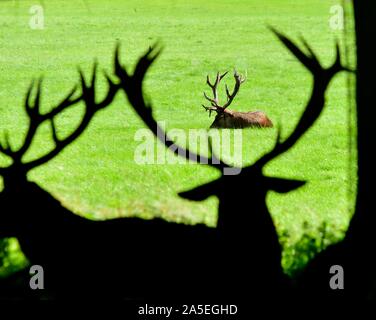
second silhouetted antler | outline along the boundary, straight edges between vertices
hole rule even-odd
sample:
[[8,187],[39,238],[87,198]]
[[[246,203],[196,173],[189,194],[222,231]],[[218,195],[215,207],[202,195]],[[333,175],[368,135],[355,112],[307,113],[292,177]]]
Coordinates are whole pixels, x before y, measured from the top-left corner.
[[298,140],[314,123],[318,118],[323,110],[325,105],[325,93],[328,86],[333,77],[338,73],[342,71],[353,71],[341,64],[339,45],[336,43],[336,57],[334,62],[329,68],[324,68],[320,63],[316,55],[306,41],[302,39],[304,45],[308,52],[308,54],[306,54],[296,45],[289,39],[277,31],[273,28],[271,29],[280,40],[303,65],[309,70],[313,77],[314,81],[311,97],[295,129],[285,141],[281,142],[279,135],[278,137],[274,149],[269,153],[265,155],[256,162],[253,166],[263,166],[271,160],[281,154],[290,149]]
[[[79,70],[81,93],[75,97],[77,90],[77,86],[74,87],[63,100],[46,113],[41,113],[41,92],[42,80],[40,79],[35,86],[33,81],[27,91],[24,108],[29,120],[27,131],[22,144],[18,149],[13,149],[6,133],[5,137],[5,143],[0,143],[0,152],[11,158],[13,162],[9,168],[16,166],[17,169],[25,173],[35,167],[47,162],[57,155],[67,146],[81,135],[97,112],[110,104],[113,100],[118,90],[118,85],[114,83],[107,76],[108,86],[108,91],[105,97],[97,103],[95,95],[96,76],[97,72],[96,64],[95,63],[92,72],[92,77],[89,83],[85,80],[83,73]],[[39,158],[29,161],[23,163],[23,158],[29,149],[36,134],[39,127],[48,120],[50,122],[52,134],[52,139],[55,145],[53,149]],[[64,138],[59,138],[56,128],[55,121],[55,117],[69,108],[79,103],[84,101],[85,107],[84,114],[77,128]],[[7,168],[0,168],[0,174],[6,174]],[[35,87],[36,93],[34,99],[32,99],[32,92]]]

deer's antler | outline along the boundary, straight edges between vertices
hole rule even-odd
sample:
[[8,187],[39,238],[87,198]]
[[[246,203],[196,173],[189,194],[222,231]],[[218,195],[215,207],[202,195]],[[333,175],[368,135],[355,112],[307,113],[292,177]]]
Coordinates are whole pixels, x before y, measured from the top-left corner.
[[208,86],[212,89],[213,95],[213,99],[207,96],[205,92],[204,93],[204,97],[211,102],[211,103],[213,107],[222,108],[219,106],[218,93],[217,88],[221,80],[227,75],[228,71],[227,71],[221,75],[220,74],[218,71],[215,82],[212,84],[211,84],[209,75],[207,75],[207,82]]
[[225,109],[230,105],[235,97],[239,91],[240,87],[241,84],[245,82],[246,79],[239,74],[238,74],[236,70],[235,69],[234,74],[235,84],[233,92],[230,94],[229,90],[226,83],[225,89],[226,88],[227,101],[223,106],[222,108]]
[[279,136],[272,151],[266,154],[257,161],[254,166],[262,167],[271,160],[291,148],[300,138],[314,123],[320,115],[325,105],[325,93],[330,82],[336,74],[342,71],[353,71],[341,64],[339,44],[336,44],[336,57],[334,62],[329,68],[324,68],[320,63],[316,55],[312,49],[303,38],[302,42],[309,54],[304,53],[300,48],[284,35],[272,28],[270,28],[277,37],[302,64],[310,71],[313,76],[314,83],[310,99],[295,129],[288,138],[281,142]]
[[[21,165],[23,170],[28,171],[50,160],[58,154],[67,146],[76,139],[86,128],[96,113],[110,104],[113,100],[119,87],[110,78],[106,76],[108,83],[108,91],[104,99],[100,102],[96,102],[95,95],[95,87],[97,70],[97,66],[95,62],[93,69],[90,84],[87,84],[83,73],[79,70],[81,93],[78,97],[74,97],[78,86],[74,87],[63,100],[46,113],[41,113],[40,108],[41,103],[42,79],[40,79],[35,86],[34,80],[29,87],[26,95],[24,108],[29,120],[28,128],[25,137],[21,146],[18,150],[14,150],[10,145],[8,138],[5,139],[5,145],[0,144],[0,152],[11,158],[13,162]],[[51,151],[39,158],[28,162],[23,163],[22,159],[30,147],[39,127],[46,121],[50,121],[53,142],[55,146]],[[57,132],[55,122],[55,117],[64,111],[82,101],[85,103],[85,109],[83,117],[79,125],[73,132],[63,139],[59,138]],[[35,87],[36,93],[34,99],[31,98],[32,92]]]
[[209,111],[209,118],[212,111],[218,112],[223,111],[230,105],[237,94],[239,92],[240,86],[246,79],[239,74],[234,69],[234,74],[235,84],[233,92],[230,94],[227,84],[225,86],[227,98],[227,101],[222,107],[219,103],[218,92],[217,88],[221,80],[227,75],[228,71],[227,71],[221,75],[218,71],[215,82],[212,84],[210,80],[209,75],[207,75],[207,82],[208,86],[212,89],[213,97],[214,98],[210,98],[204,91],[204,96],[211,104],[210,108],[205,106],[206,105],[202,105],[206,111]]

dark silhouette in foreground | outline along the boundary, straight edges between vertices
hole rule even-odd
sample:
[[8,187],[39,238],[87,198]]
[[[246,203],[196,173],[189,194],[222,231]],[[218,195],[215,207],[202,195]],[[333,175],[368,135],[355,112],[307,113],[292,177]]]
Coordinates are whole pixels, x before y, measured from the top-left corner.
[[[354,5],[356,40],[357,55],[356,82],[357,128],[358,171],[357,192],[355,211],[344,239],[338,243],[330,246],[315,257],[305,269],[299,281],[302,290],[307,297],[314,299],[344,299],[352,304],[356,301],[376,300],[376,261],[375,257],[376,239],[375,235],[376,217],[374,207],[375,175],[375,163],[374,140],[373,136],[374,128],[376,91],[374,87],[376,68],[376,62],[373,43],[373,36],[375,32],[376,2],[353,0]],[[328,285],[330,277],[329,271],[332,265],[338,265],[342,267],[344,272],[344,290],[331,290]]]
[[[22,250],[32,265],[40,265],[44,268],[45,290],[31,290],[29,284],[30,276],[24,271],[0,281],[0,299],[39,298],[90,299],[164,297],[173,297],[185,294],[198,283],[190,276],[199,270],[204,279],[205,260],[212,260],[212,243],[216,237],[215,229],[203,225],[191,226],[166,222],[160,219],[146,220],[135,218],[127,218],[102,221],[92,221],[79,216],[63,207],[59,201],[35,183],[28,180],[27,175],[29,171],[51,160],[83,133],[97,112],[110,105],[119,89],[108,77],[109,88],[104,99],[99,102],[95,99],[96,68],[94,67],[91,82],[87,84],[81,72],[81,93],[76,97],[73,89],[64,100],[45,114],[40,112],[41,82],[37,83],[35,98],[31,98],[33,85],[29,88],[25,102],[25,110],[29,120],[28,128],[22,144],[18,149],[13,148],[7,139],[0,147],[0,152],[11,160],[10,166],[0,168],[0,174],[3,178],[4,188],[0,195],[1,214],[0,221],[0,237],[17,237]],[[63,138],[59,137],[55,125],[57,115],[80,102],[84,102],[84,113],[81,121],[73,132]],[[24,156],[30,148],[39,127],[45,123],[50,123],[54,148],[39,158],[27,161]],[[196,294],[204,294],[204,289]]]
[[[262,299],[276,298],[283,292],[288,294],[289,282],[282,272],[281,263],[281,248],[273,221],[266,204],[266,198],[267,192],[272,190],[277,192],[284,193],[291,191],[303,185],[303,181],[270,177],[263,175],[263,168],[268,163],[291,148],[319,117],[325,105],[325,93],[330,82],[336,74],[347,69],[341,65],[339,47],[336,45],[336,60],[329,68],[322,67],[312,49],[304,42],[307,55],[287,38],[278,32],[273,30],[276,35],[297,59],[311,72],[314,81],[311,97],[294,131],[282,142],[278,134],[276,145],[271,151],[263,156],[252,165],[241,169],[232,168],[213,156],[209,159],[198,155],[175,144],[162,129],[152,115],[152,107],[144,99],[142,85],[146,73],[150,66],[158,56],[161,51],[151,48],[140,60],[131,76],[116,58],[116,73],[120,80],[120,84],[134,109],[151,131],[173,152],[188,159],[201,159],[201,162],[220,171],[223,175],[217,180],[188,191],[179,193],[184,198],[196,201],[201,201],[213,195],[219,197],[218,223],[217,227],[220,239],[219,250],[221,254],[217,268],[221,268],[222,275],[218,279],[226,289],[222,291],[224,296],[228,294],[242,299],[247,295],[257,296]],[[218,83],[223,76],[217,76]]]

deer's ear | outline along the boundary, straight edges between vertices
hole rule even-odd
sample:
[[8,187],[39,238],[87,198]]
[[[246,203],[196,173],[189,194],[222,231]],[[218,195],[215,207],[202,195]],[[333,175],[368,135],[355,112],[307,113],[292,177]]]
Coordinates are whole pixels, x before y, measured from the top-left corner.
[[190,190],[178,193],[179,196],[185,199],[191,200],[194,201],[202,201],[213,195],[215,195],[218,193],[218,189],[217,185],[218,185],[217,181],[215,181],[202,185]]
[[305,185],[306,181],[296,180],[277,178],[268,178],[268,189],[271,190],[275,191],[279,193],[286,193],[294,190],[304,185]]

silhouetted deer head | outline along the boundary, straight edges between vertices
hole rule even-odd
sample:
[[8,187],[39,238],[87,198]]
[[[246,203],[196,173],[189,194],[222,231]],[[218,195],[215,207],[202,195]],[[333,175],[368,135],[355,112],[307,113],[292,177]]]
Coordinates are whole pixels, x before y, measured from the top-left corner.
[[[337,73],[348,69],[341,65],[339,47],[336,45],[336,60],[328,69],[323,67],[308,44],[302,40],[308,54],[304,53],[297,45],[280,33],[272,29],[278,38],[289,50],[311,73],[313,77],[313,87],[310,99],[295,129],[285,140],[281,141],[279,131],[275,147],[252,165],[241,169],[240,175],[222,175],[219,179],[180,194],[184,198],[196,201],[201,201],[213,195],[219,197],[218,227],[222,238],[223,252],[229,256],[223,258],[223,268],[232,274],[234,283],[249,286],[250,282],[244,282],[242,278],[246,273],[253,274],[251,284],[262,290],[269,291],[268,283],[272,283],[277,279],[282,279],[281,260],[281,249],[274,224],[266,203],[266,196],[269,190],[281,193],[287,193],[304,185],[304,181],[264,176],[263,169],[266,164],[289,150],[308,129],[312,126],[323,110],[325,102],[325,92],[331,80]],[[134,109],[152,132],[171,150],[176,154],[184,156],[188,159],[198,159],[197,155],[191,151],[174,144],[164,132],[153,117],[151,105],[146,102],[143,95],[142,85],[146,72],[160,53],[160,49],[150,48],[137,64],[134,73],[130,74],[119,62],[119,49],[116,54],[116,74],[120,80],[121,86]],[[235,73],[236,84],[233,94],[228,94],[228,102],[218,109],[218,96],[216,92],[216,86],[225,74],[218,75],[213,85],[208,81],[214,92],[214,99],[209,99],[213,105],[208,110],[216,111],[227,107],[231,102],[238,91],[243,79]],[[229,166],[212,155],[212,161],[201,156],[202,162],[222,172]]]
[[[0,194],[0,237],[17,237],[23,252],[32,264],[41,265],[45,270],[45,286],[52,298],[61,297],[73,299],[141,297],[150,296],[154,297],[191,295],[193,290],[201,284],[205,287],[205,274],[198,269],[194,272],[197,262],[204,263],[211,260],[213,248],[217,238],[215,229],[202,225],[192,226],[168,222],[161,219],[145,220],[138,218],[121,218],[102,221],[93,221],[80,216],[67,209],[54,197],[35,183],[28,181],[27,176],[29,171],[48,162],[56,156],[83,133],[97,113],[111,104],[120,86],[108,79],[108,91],[99,103],[96,98],[96,64],[94,66],[91,80],[88,84],[80,71],[80,81],[81,93],[75,97],[76,87],[62,101],[46,113],[41,113],[41,81],[37,82],[35,98],[32,98],[33,82],[29,88],[25,100],[25,111],[30,121],[22,145],[17,149],[12,147],[7,136],[4,143],[0,144],[0,152],[11,160],[11,164],[0,168],[0,173],[4,181],[4,188]],[[57,115],[80,102],[84,102],[84,112],[81,121],[73,132],[63,138],[58,135],[55,124]],[[50,123],[54,145],[52,150],[35,160],[25,160],[24,157],[30,148],[40,126],[46,123]],[[29,284],[29,277],[22,280],[21,288],[27,297],[32,294]],[[0,280],[0,298],[4,293],[2,284]],[[21,292],[16,292],[18,299]]]
[[235,85],[232,94],[229,90],[226,83],[225,89],[226,91],[227,101],[223,106],[219,105],[219,101],[217,88],[221,81],[226,76],[227,72],[221,75],[218,71],[214,84],[212,84],[208,74],[207,79],[207,84],[211,89],[213,94],[213,98],[210,98],[204,91],[204,97],[211,103],[210,107],[202,105],[206,111],[209,111],[209,118],[212,111],[217,112],[215,119],[210,128],[235,128],[258,127],[273,127],[271,120],[267,117],[265,113],[261,111],[249,112],[239,112],[227,109],[228,108],[239,91],[241,84],[247,80],[235,71],[234,72]]

